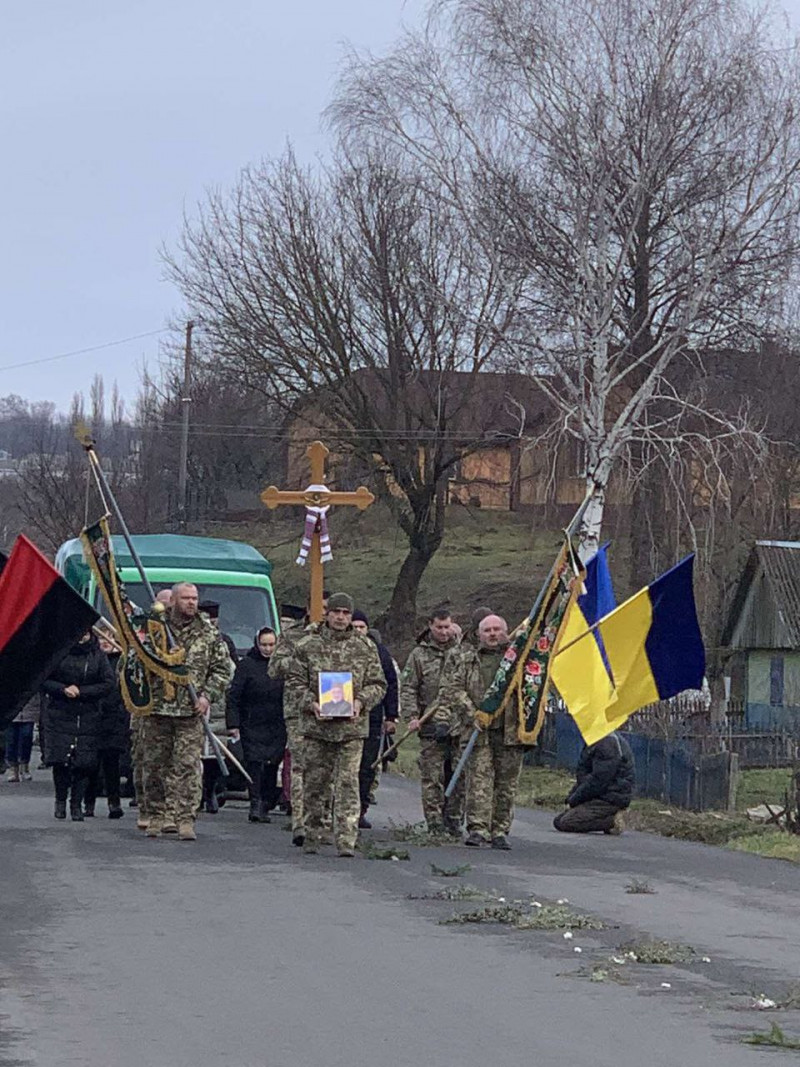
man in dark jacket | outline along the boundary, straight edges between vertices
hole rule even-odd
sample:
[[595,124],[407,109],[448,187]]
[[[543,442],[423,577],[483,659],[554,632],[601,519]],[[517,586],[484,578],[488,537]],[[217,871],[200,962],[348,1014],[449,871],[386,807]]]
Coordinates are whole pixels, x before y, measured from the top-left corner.
[[578,763],[576,784],[566,799],[567,809],[554,818],[554,826],[559,831],[583,833],[601,831],[607,834],[619,834],[621,830],[619,813],[630,806],[635,780],[633,755],[627,741],[615,731],[592,746],[585,746]]
[[359,772],[359,786],[361,809],[359,823],[360,829],[371,829],[371,824],[366,817],[370,802],[370,793],[376,773],[372,766],[378,758],[384,733],[389,735],[395,732],[399,709],[399,692],[398,677],[391,654],[388,649],[381,641],[378,630],[370,630],[367,616],[363,611],[357,610],[353,612],[352,622],[353,628],[364,636],[368,636],[376,644],[386,683],[386,693],[382,701],[371,710],[369,734],[365,742]]

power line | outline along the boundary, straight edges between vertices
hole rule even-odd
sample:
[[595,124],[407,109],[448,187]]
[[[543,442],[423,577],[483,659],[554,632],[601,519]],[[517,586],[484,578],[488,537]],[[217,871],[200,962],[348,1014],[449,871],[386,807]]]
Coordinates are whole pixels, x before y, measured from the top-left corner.
[[129,342],[158,335],[170,331],[169,326],[160,329],[134,335],[121,339],[77,350],[71,351],[48,357],[31,360],[9,365],[0,366],[0,371],[6,371],[60,360],[79,355],[87,354],[109,348],[125,344]]
[[[330,439],[343,440],[354,440],[376,438],[401,441],[416,440],[489,441],[515,439],[519,436],[514,433],[504,433],[497,431],[486,431],[480,432],[423,430],[415,431],[381,430],[377,431],[364,429],[338,430],[327,428],[322,435]],[[196,424],[191,427],[190,436],[223,438],[285,440],[300,442],[312,441],[320,437],[320,432],[309,431],[305,434],[282,430],[259,429],[255,427],[243,427],[238,430]],[[145,423],[144,428],[171,433],[179,431],[181,424],[167,423]]]

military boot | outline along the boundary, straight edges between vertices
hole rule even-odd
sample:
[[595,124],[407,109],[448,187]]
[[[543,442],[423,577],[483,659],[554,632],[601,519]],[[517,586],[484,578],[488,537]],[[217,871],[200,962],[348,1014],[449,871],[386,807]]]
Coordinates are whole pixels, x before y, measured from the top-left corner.
[[372,823],[367,818],[368,806],[362,806],[358,824],[358,829],[372,829]]
[[511,847],[505,835],[500,834],[493,837],[492,838],[490,843],[492,848],[498,850],[510,850]]

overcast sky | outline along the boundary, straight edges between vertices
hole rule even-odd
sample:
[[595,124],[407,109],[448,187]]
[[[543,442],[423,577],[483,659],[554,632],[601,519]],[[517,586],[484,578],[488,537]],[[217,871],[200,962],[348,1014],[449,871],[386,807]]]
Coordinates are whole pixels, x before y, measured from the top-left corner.
[[[0,396],[16,392],[30,399],[50,399],[65,409],[75,389],[86,391],[95,372],[102,371],[109,387],[115,378],[127,399],[134,396],[143,359],[155,370],[162,335],[145,337],[96,352],[14,369],[9,367],[162,329],[180,306],[176,293],[162,278],[158,247],[176,240],[184,207],[191,210],[209,186],[230,186],[242,165],[282,151],[288,137],[304,160],[326,150],[318,116],[328,101],[345,42],[382,51],[406,25],[417,25],[426,6],[425,0],[113,0],[1,0],[0,5],[0,140],[3,162],[0,208]],[[800,0],[786,0],[795,26],[800,24]]]
[[319,116],[329,99],[345,43],[381,50],[407,25],[418,24],[424,0],[42,0],[2,0],[0,7],[0,148],[3,160],[0,211],[0,397],[14,392],[32,399],[52,399],[65,409],[74,390],[86,391],[95,371],[104,372],[108,386],[116,377],[125,396],[134,396],[142,358],[157,363],[160,337],[152,336],[94,353],[16,369],[9,366],[158,330],[180,307],[175,291],[163,280],[158,248],[175,240],[185,205],[190,210],[211,186],[227,187],[247,162],[281,152],[290,138],[302,158],[309,159],[327,147]]

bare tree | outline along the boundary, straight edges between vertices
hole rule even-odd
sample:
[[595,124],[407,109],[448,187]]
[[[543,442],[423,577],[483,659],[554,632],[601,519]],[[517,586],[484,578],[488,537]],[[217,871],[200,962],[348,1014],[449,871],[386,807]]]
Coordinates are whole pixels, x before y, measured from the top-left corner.
[[477,404],[478,392],[516,313],[516,291],[498,283],[497,272],[468,234],[459,215],[443,202],[435,183],[408,166],[399,166],[388,152],[342,154],[326,173],[302,172],[289,152],[281,161],[245,171],[231,196],[211,195],[196,222],[186,222],[179,255],[169,258],[171,272],[211,347],[215,369],[296,411],[309,404],[322,412],[339,444],[360,459],[409,540],[409,552],[399,572],[384,624],[393,636],[405,636],[413,624],[419,580],[443,538],[448,478],[460,457],[494,439],[498,424],[498,406]]
[[784,285],[797,256],[800,164],[798,49],[779,42],[766,15],[738,0],[577,0],[455,0],[437,5],[425,33],[407,37],[386,59],[352,58],[331,114],[346,143],[369,141],[403,154],[441,184],[502,280],[523,294],[504,340],[511,360],[535,376],[561,414],[561,428],[585,446],[587,487],[592,495],[582,536],[587,555],[597,547],[611,473],[644,451],[662,450],[666,457],[692,449],[700,420],[706,426],[701,453],[714,435],[763,457],[765,442],[745,410],[716,411],[714,397],[686,396],[684,381],[701,379],[716,348],[734,345],[746,352],[773,327]]

